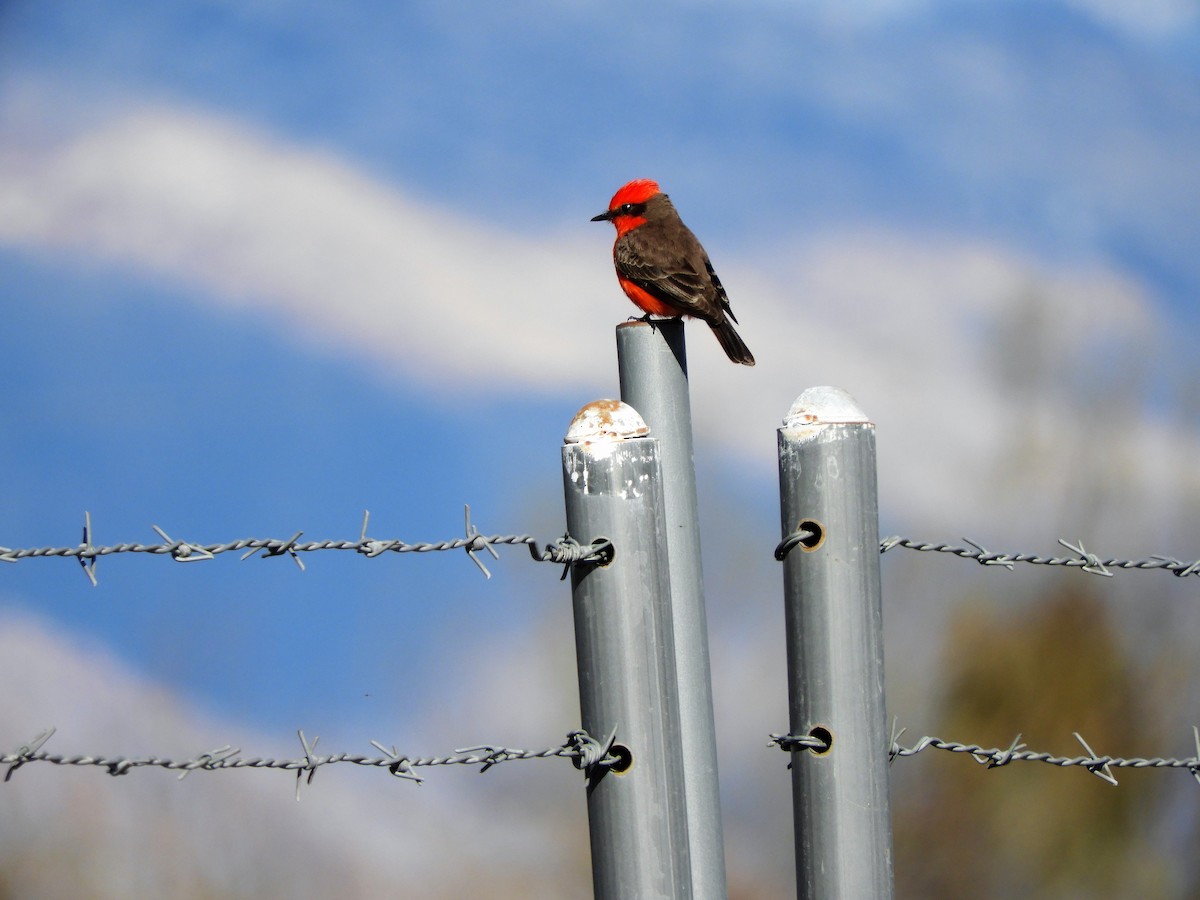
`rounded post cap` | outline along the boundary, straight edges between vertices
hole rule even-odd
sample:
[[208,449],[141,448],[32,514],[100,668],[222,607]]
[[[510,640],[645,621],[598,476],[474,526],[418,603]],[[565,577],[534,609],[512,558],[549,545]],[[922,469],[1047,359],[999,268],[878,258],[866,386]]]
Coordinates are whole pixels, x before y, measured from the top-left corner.
[[619,400],[603,399],[586,404],[575,415],[567,431],[564,442],[570,444],[597,442],[613,442],[649,436],[650,429],[641,416],[633,407]]
[[828,386],[819,386],[806,389],[796,398],[783,421],[784,428],[795,428],[811,425],[840,424],[869,424],[870,420],[850,394],[840,388]]

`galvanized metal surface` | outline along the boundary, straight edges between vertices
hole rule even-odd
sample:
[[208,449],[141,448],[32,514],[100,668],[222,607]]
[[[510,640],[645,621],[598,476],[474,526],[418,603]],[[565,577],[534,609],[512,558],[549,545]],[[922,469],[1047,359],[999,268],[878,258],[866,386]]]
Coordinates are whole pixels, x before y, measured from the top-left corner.
[[723,834],[721,819],[707,624],[705,605],[684,326],[681,319],[650,322],[633,321],[617,327],[618,362],[622,399],[640,412],[661,445],[667,541],[671,585],[689,841],[695,897],[719,900],[727,896]]
[[792,749],[792,780],[798,898],[889,897],[894,893],[889,803],[888,750],[884,693],[874,429],[845,393],[825,388],[801,395],[778,434],[783,535],[809,532],[784,558],[785,607],[791,735],[820,738],[827,750]]
[[588,782],[588,809],[595,897],[603,900],[622,898],[684,898],[693,897],[685,810],[671,604],[661,490],[662,480],[658,440],[641,435],[628,407],[614,410],[611,401],[600,401],[577,414],[575,423],[609,423],[601,427],[575,427],[561,450],[568,530],[610,539],[614,552],[609,563],[576,565],[571,573],[582,725],[591,734],[617,735],[611,752],[624,756],[629,765],[600,772]]

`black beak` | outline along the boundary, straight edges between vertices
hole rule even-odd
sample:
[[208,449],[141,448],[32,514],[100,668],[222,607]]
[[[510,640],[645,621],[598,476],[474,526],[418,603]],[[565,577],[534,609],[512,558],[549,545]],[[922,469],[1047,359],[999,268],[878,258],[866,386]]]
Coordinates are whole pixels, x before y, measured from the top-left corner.
[[591,218],[591,222],[604,221],[608,221],[612,219],[617,212],[614,210],[608,210]]

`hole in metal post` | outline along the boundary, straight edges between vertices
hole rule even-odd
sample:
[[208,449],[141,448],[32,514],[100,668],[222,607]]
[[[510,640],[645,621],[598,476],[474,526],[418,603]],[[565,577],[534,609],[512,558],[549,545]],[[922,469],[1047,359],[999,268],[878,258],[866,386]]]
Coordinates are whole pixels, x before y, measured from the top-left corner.
[[809,519],[805,519],[798,524],[797,531],[806,531],[810,533],[810,536],[800,539],[799,545],[803,551],[808,552],[815,550],[822,544],[825,538],[825,530],[823,525],[815,520]]
[[814,727],[809,731],[809,736],[820,741],[825,745],[823,749],[811,749],[810,752],[814,755],[820,756],[829,753],[832,748],[833,740],[832,732],[828,728],[819,725]]
[[612,563],[615,557],[615,547],[611,540],[603,536],[599,536],[593,539],[593,545],[602,542],[606,542],[605,546],[597,551],[598,558],[594,564],[599,567],[607,567]]
[[620,775],[625,773],[632,767],[633,761],[633,755],[631,750],[626,746],[615,742],[610,749],[609,753],[618,759],[609,767],[613,773]]

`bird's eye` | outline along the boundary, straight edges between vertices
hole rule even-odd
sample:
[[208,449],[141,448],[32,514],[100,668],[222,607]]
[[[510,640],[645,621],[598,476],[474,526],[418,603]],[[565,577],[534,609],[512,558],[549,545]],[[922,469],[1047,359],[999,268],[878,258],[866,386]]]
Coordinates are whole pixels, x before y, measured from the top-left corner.
[[626,203],[621,206],[620,211],[622,215],[641,215],[645,210],[645,204],[639,203]]

